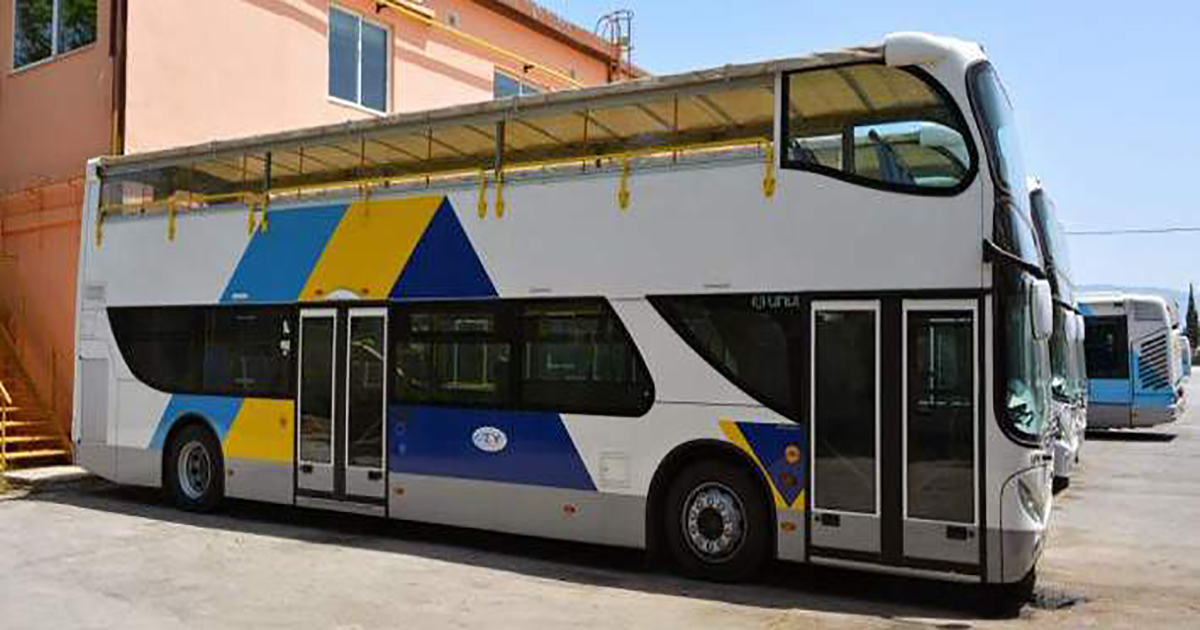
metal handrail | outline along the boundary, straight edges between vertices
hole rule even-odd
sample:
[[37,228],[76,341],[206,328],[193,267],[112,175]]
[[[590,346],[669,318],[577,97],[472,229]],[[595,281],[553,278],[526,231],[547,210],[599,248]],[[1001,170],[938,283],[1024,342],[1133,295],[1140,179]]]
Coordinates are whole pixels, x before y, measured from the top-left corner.
[[9,408],[12,407],[12,399],[2,381],[0,381],[0,474],[8,469],[7,452],[7,436],[8,414]]

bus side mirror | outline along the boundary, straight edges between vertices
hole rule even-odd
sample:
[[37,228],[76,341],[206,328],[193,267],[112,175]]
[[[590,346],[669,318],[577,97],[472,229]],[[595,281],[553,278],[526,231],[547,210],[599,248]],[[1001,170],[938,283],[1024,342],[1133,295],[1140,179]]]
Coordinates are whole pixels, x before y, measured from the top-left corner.
[[1052,294],[1049,282],[1045,280],[1033,280],[1030,293],[1032,321],[1032,328],[1035,339],[1044,341],[1050,337],[1053,327],[1053,315]]

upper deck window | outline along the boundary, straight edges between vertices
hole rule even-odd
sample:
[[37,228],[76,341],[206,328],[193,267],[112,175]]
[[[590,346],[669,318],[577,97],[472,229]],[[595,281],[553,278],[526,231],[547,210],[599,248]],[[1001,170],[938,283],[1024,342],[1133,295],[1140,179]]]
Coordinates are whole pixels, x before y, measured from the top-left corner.
[[955,193],[967,186],[976,169],[974,151],[961,116],[947,94],[914,71],[873,64],[865,64],[792,73],[786,80],[786,149],[783,162],[787,167],[823,173],[872,186],[911,192]]
[[96,42],[97,0],[15,0],[13,42],[13,69],[20,69]]
[[386,112],[388,108],[388,79],[389,57],[388,32],[384,27],[374,24],[353,13],[330,7],[329,28],[329,96],[380,112]]

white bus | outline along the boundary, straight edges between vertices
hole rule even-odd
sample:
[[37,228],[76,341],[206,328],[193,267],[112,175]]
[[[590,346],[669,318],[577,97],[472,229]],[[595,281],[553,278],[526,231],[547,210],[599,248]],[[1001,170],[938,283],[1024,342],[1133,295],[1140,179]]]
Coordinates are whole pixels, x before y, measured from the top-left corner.
[[1088,428],[1103,429],[1149,427],[1178,420],[1186,408],[1186,398],[1181,376],[1182,364],[1180,343],[1174,331],[1167,302],[1159,296],[1110,293],[1081,296],[1079,302],[1086,321],[1086,347],[1089,390]]
[[1084,350],[1084,326],[1076,305],[1067,240],[1057,217],[1056,205],[1038,178],[1030,177],[1028,185],[1030,190],[1032,215],[1052,289],[1054,300],[1054,326],[1050,344],[1051,368],[1052,418],[1054,438],[1054,474],[1056,486],[1063,487],[1067,485],[1074,466],[1078,462],[1087,426],[1087,386]]
[[688,574],[727,580],[744,578],[769,557],[1025,588],[1031,585],[1051,506],[1048,422],[1050,295],[1034,237],[1013,112],[996,72],[976,44],[921,34],[898,34],[880,45],[477,104],[96,161],[89,168],[80,266],[75,434],[81,464],[120,483],[162,487],[185,509],[210,509],[226,496],[664,551]]

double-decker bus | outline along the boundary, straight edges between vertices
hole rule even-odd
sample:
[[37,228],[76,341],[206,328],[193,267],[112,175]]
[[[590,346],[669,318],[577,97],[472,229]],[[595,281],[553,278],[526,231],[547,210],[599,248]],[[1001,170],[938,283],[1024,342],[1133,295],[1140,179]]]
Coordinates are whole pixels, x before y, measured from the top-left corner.
[[1054,474],[1056,486],[1064,487],[1068,483],[1073,467],[1078,461],[1087,426],[1087,384],[1083,341],[1084,329],[1075,301],[1075,292],[1066,237],[1059,222],[1055,203],[1038,177],[1030,177],[1028,182],[1032,215],[1050,282],[1054,300],[1054,324],[1050,342],[1051,370],[1052,423],[1054,438]]
[[231,497],[662,551],[688,574],[721,580],[741,579],[772,558],[1027,588],[1031,585],[1051,506],[1048,419],[1051,295],[1036,244],[1013,110],[996,71],[976,44],[922,34],[896,34],[880,45],[508,99],[90,162],[80,265],[74,433],[80,464],[119,483],[163,487],[180,507],[206,510]]
[[1176,421],[1186,409],[1185,391],[1181,381],[1181,348],[1174,330],[1166,300],[1158,296],[1112,293],[1081,296],[1079,301],[1086,323],[1085,345],[1089,388],[1088,428],[1104,429],[1149,427]]

